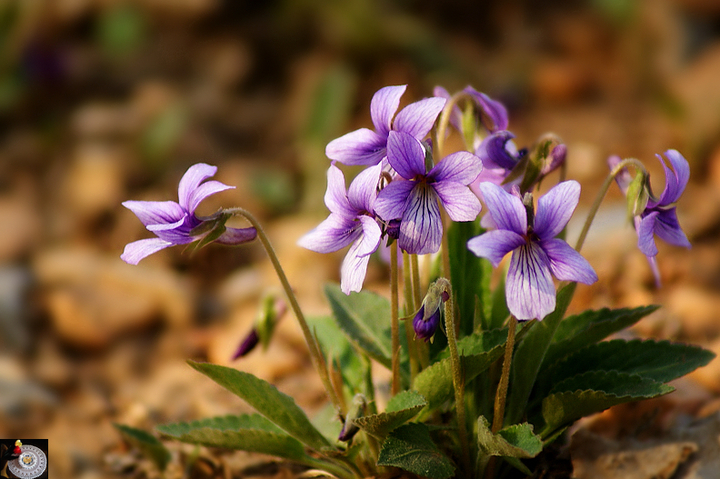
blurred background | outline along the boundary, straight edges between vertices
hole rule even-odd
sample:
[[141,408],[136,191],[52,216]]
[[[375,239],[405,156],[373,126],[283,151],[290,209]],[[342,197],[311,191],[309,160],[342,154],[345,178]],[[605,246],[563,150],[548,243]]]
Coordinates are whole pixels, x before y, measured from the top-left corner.
[[[664,187],[662,170],[654,155],[675,147],[692,164],[691,182],[678,208],[680,221],[694,245],[690,251],[660,245],[659,263],[664,284],[658,291],[628,223],[619,191],[611,191],[584,251],[601,278],[595,286],[579,288],[575,307],[664,305],[628,334],[690,341],[720,352],[720,239],[720,3],[713,0],[493,0],[472,2],[463,0],[283,0],[269,1],[215,0],[5,0],[0,3],[0,423],[0,438],[48,437],[52,478],[159,477],[151,465],[123,441],[112,422],[151,430],[156,424],[247,411],[246,405],[185,365],[186,358],[229,364],[271,381],[311,412],[325,401],[293,318],[283,320],[270,347],[233,363],[231,355],[252,325],[262,293],[279,287],[258,244],[230,249],[214,245],[192,254],[178,247],[162,251],[132,267],[118,258],[126,243],[151,236],[133,214],[119,204],[124,200],[177,200],[177,182],[189,165],[203,161],[220,167],[216,179],[238,188],[206,199],[198,213],[207,214],[222,206],[242,205],[263,220],[308,314],[326,313],[320,285],[339,279],[339,263],[344,253],[321,255],[300,249],[294,242],[323,219],[327,142],[356,128],[370,126],[369,107],[373,92],[386,85],[409,84],[403,104],[431,95],[435,84],[454,92],[469,84],[506,103],[520,147],[551,130],[568,144],[569,177],[584,184],[580,210],[587,209],[607,171],[605,160],[609,154],[640,158],[651,169],[656,193]],[[268,459],[243,453],[212,453],[177,444],[167,477],[294,476],[291,467],[261,466]],[[718,409],[720,366],[715,362],[681,382],[666,409],[699,416]],[[372,261],[366,287],[383,292],[387,273],[381,261]]]

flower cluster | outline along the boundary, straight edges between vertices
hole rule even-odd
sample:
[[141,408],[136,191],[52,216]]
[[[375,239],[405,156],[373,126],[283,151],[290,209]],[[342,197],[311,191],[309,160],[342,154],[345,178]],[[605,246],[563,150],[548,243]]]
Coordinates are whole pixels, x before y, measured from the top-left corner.
[[[399,248],[410,254],[436,253],[440,247],[443,231],[439,203],[453,221],[473,221],[481,210],[480,200],[467,188],[482,171],[482,163],[478,157],[468,152],[456,152],[434,164],[432,144],[425,140],[446,102],[444,98],[429,98],[408,105],[395,115],[406,86],[391,86],[380,89],[371,101],[371,116],[376,131],[362,128],[330,142],[325,152],[333,162],[328,171],[328,186],[324,201],[331,213],[326,220],[299,240],[299,245],[311,250],[323,253],[335,251],[352,244],[341,268],[341,289],[346,293],[361,291],[370,255],[377,250],[383,236],[397,240]],[[344,176],[334,161],[350,165],[364,165],[369,166],[357,176],[346,192]]]

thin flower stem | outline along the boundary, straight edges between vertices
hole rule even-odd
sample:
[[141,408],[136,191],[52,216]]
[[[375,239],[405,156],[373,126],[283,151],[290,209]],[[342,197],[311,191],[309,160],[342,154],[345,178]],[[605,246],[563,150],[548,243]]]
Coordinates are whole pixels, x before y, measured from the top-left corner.
[[494,414],[491,432],[495,435],[503,426],[505,407],[508,389],[510,371],[515,340],[515,334],[518,320],[514,316],[510,316],[510,320],[506,345],[501,375],[496,394],[494,408]]
[[256,229],[258,237],[263,245],[274,268],[302,330],[303,334],[308,345],[313,364],[319,375],[327,394],[334,406],[344,416],[346,412],[343,408],[341,402],[337,396],[331,382],[324,358],[320,350],[320,348],[308,325],[295,295],[274,249],[262,227],[256,218],[249,212],[242,208],[237,207],[225,210],[226,213],[242,216]]
[[[405,316],[410,317],[417,312],[414,302],[413,295],[413,290],[410,269],[410,257],[408,253],[403,251],[403,284],[405,308]],[[419,361],[417,345],[413,337],[413,329],[406,324],[405,328],[408,347],[409,351],[410,367],[410,383],[412,383],[419,370]]]
[[413,301],[414,301],[413,308],[416,312],[420,308],[422,301],[422,288],[419,271],[418,255],[413,254],[411,257]]
[[441,278],[437,281],[442,283],[443,289],[448,293],[448,299],[445,303],[445,323],[449,349],[450,353],[452,374],[455,397],[455,403],[458,427],[458,432],[462,454],[463,462],[465,471],[470,474],[471,469],[469,443],[468,442],[465,412],[464,376],[457,347],[456,331],[453,296],[450,282],[445,278]]
[[464,91],[460,91],[451,96],[451,98],[446,102],[445,106],[440,115],[436,131],[436,138],[437,152],[442,154],[447,129],[452,111],[461,99],[466,98],[473,99],[470,95]]
[[647,171],[642,163],[635,159],[631,158],[622,161],[614,168],[606,178],[600,189],[594,202],[591,207],[575,247],[575,250],[579,252],[583,246],[591,225],[598,211],[600,206],[606,195],[612,182],[621,171],[628,166],[634,166],[647,174]]
[[398,269],[397,242],[393,242],[390,247],[391,257],[390,261],[391,285],[391,364],[392,375],[391,394],[393,396],[400,392],[400,351],[399,328],[399,312]]

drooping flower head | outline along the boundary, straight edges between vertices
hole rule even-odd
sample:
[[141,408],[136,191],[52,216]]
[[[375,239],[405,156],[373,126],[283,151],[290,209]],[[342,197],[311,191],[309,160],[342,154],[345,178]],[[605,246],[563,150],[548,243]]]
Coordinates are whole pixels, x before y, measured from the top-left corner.
[[451,154],[443,159],[427,171],[425,147],[414,137],[406,133],[391,131],[388,138],[388,161],[399,177],[392,181],[379,193],[375,206],[376,213],[387,222],[397,219],[401,219],[398,237],[398,246],[410,254],[422,254],[435,253],[439,250],[443,231],[438,201],[442,203],[452,221],[473,221],[482,209],[478,199],[467,187],[478,175],[483,167],[478,157],[468,152],[462,151]]
[[343,262],[341,269],[341,289],[346,295],[353,291],[357,292],[361,290],[370,256],[378,248],[381,237],[381,229],[375,218],[374,209],[381,166],[377,165],[366,169],[356,176],[346,193],[345,181],[343,172],[333,164],[327,171],[328,184],[324,202],[330,211],[330,215],[321,224],[298,240],[298,245],[313,251],[321,253],[333,252],[352,244]]
[[403,132],[419,140],[424,139],[432,128],[439,114],[447,101],[443,98],[427,98],[408,105],[395,115],[400,103],[400,99],[406,89],[407,85],[383,87],[376,92],[371,101],[371,116],[375,131],[365,128],[358,129],[332,141],[326,146],[326,154],[331,160],[335,160],[347,165],[375,165],[381,162],[386,156],[386,148],[389,132],[394,131]]
[[216,181],[205,181],[216,173],[218,167],[200,163],[190,167],[180,180],[178,190],[179,202],[169,201],[126,201],[121,203],[136,215],[149,231],[155,234],[156,238],[145,239],[127,244],[121,257],[126,262],[134,265],[147,256],[170,246],[186,244],[201,240],[212,234],[214,242],[231,245],[235,245],[254,240],[258,232],[253,228],[231,228],[224,225],[227,218],[219,215],[201,219],[195,215],[195,210],[204,199],[219,192],[235,188]]
[[574,181],[566,181],[557,185],[539,199],[536,214],[533,209],[531,196],[526,194],[524,202],[519,196],[509,193],[499,186],[488,182],[480,184],[480,188],[488,210],[497,229],[487,232],[468,241],[468,248],[478,256],[487,258],[496,268],[507,253],[513,252],[506,280],[506,297],[509,310],[518,320],[542,319],[556,308],[556,296],[552,276],[560,280],[573,281],[590,284],[598,280],[596,273],[586,260],[563,240],[556,237],[567,224],[579,201],[580,185]]
[[[688,161],[676,150],[670,149],[665,152],[665,156],[672,167],[672,170],[660,154],[656,156],[664,168],[666,180],[664,189],[660,197],[655,197],[651,191],[647,192],[648,199],[644,210],[633,218],[634,225],[638,236],[638,247],[648,259],[654,274],[657,286],[661,283],[655,256],[659,253],[654,239],[656,235],[669,244],[689,248],[691,245],[679,224],[676,211],[676,204],[683,192],[688,182],[690,173]],[[632,178],[627,169],[623,169],[615,178],[623,193],[627,194]],[[621,159],[615,155],[607,159],[611,170],[620,163]]]

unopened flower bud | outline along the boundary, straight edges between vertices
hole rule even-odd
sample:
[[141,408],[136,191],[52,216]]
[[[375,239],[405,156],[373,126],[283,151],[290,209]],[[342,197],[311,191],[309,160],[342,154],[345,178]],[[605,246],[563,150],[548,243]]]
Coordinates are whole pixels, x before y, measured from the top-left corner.
[[420,308],[413,320],[413,326],[416,336],[427,341],[433,337],[440,323],[441,315],[441,306],[450,298],[447,292],[437,280],[435,283],[431,284]]
[[275,326],[283,316],[287,310],[287,305],[282,299],[276,298],[274,294],[268,294],[263,299],[261,303],[261,307],[253,328],[244,339],[232,357],[233,360],[246,355],[256,347],[258,343],[262,343],[263,349],[267,348]]
[[347,442],[351,441],[354,436],[359,430],[358,426],[354,424],[355,419],[357,419],[365,415],[365,411],[367,403],[364,395],[358,393],[354,397],[338,438],[339,441]]
[[628,186],[626,194],[627,208],[628,218],[631,219],[642,214],[645,210],[650,198],[649,184],[647,176],[642,170],[637,173]]

